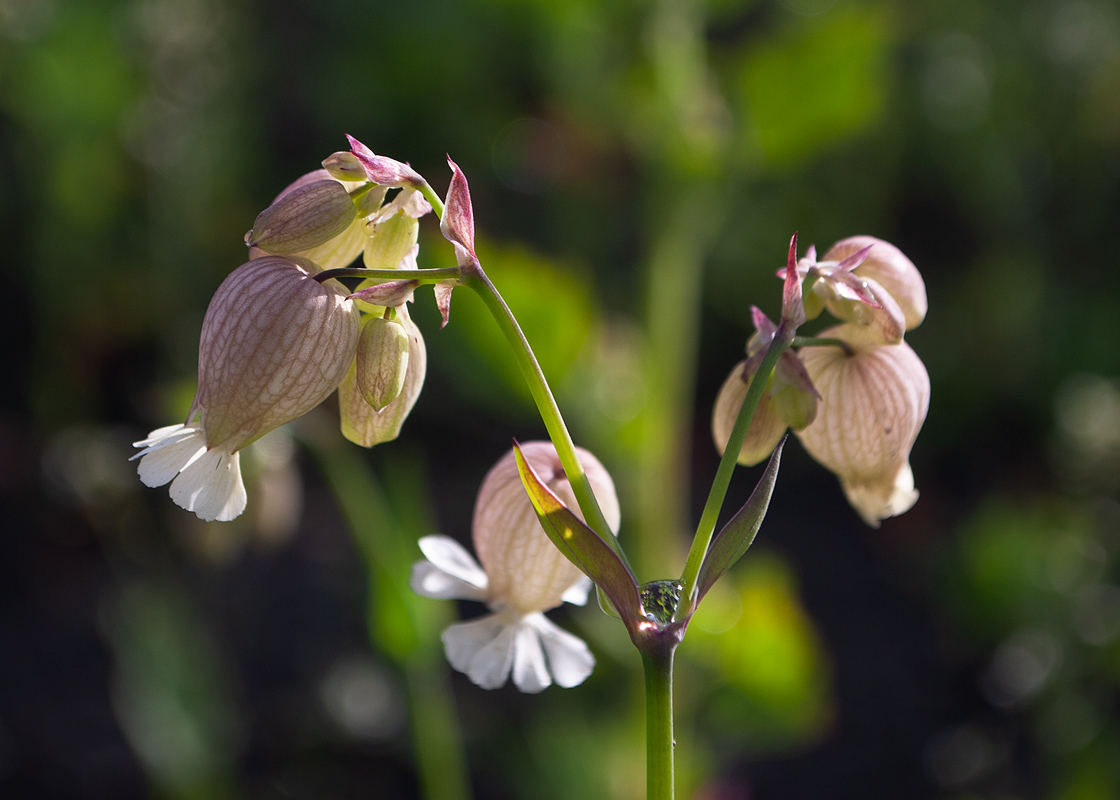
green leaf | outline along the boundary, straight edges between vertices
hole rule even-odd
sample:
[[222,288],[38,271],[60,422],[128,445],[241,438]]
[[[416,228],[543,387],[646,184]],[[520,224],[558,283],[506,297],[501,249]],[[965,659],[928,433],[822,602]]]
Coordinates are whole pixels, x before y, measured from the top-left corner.
[[753,542],[766,514],[776,481],[782,451],[785,441],[784,437],[774,451],[758,484],[745,504],[714,538],[706,554],[699,573],[697,603],[702,598],[721,575],[740,559]]
[[890,17],[876,7],[853,7],[821,16],[813,21],[780,30],[775,37],[748,48],[740,67],[739,100],[746,123],[743,130],[747,145],[758,150],[767,166],[782,170],[802,164],[837,143],[871,126],[884,111],[890,74],[889,46]]
[[522,455],[519,445],[515,441],[514,450],[520,476],[544,530],[550,539],[562,553],[597,585],[615,607],[622,619],[628,623],[642,618],[638,594],[638,584],[633,574],[619,555],[594,531],[584,523],[549,490]]

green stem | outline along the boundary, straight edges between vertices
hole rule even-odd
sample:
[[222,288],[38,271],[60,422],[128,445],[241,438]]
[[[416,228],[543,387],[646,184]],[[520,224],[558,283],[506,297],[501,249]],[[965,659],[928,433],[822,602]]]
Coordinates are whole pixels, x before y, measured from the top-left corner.
[[425,180],[422,184],[415,187],[431,205],[437,216],[442,219],[444,208],[444,204],[441,198],[439,197],[428,183]]
[[328,269],[312,276],[315,280],[321,283],[329,279],[345,277],[358,277],[380,281],[415,279],[422,284],[436,283],[446,280],[459,280],[461,273],[461,268],[455,267],[409,270],[381,269],[370,269],[354,267]]
[[849,356],[854,355],[854,351],[849,343],[841,339],[824,337],[811,337],[795,336],[791,346],[796,347],[819,346],[835,346],[840,348]]
[[550,437],[556,449],[565,473],[588,525],[625,560],[624,556],[593,494],[590,483],[576,453],[575,447],[550,388],[529,343],[512,312],[493,284],[477,263],[462,267],[462,283],[476,292],[488,308],[511,347]]
[[694,609],[697,581],[703,561],[708,549],[742,444],[764,389],[780,355],[791,346],[795,331],[784,322],[779,327],[757,371],[752,379],[719,465],[692,544],[681,579],[683,585],[681,609],[686,615]]
[[[424,800],[469,800],[471,793],[463,743],[440,641],[440,631],[452,621],[445,605],[429,603],[415,595],[408,586],[409,567],[419,554],[416,548],[417,532],[392,510],[380,481],[357,449],[343,444],[336,431],[328,431],[308,422],[303,425],[303,438],[340,507],[365,566],[367,580],[366,623],[371,645],[394,661],[403,672],[406,682],[414,756]],[[423,489],[414,486],[411,493],[423,499]]]
[[642,652],[645,679],[647,747],[647,800],[674,800],[674,750],[675,744],[673,732],[673,662],[675,647],[671,647],[662,652]]
[[405,671],[413,746],[423,795],[430,800],[468,800],[470,796],[468,773],[455,711],[454,699],[445,670],[430,664],[414,664]]

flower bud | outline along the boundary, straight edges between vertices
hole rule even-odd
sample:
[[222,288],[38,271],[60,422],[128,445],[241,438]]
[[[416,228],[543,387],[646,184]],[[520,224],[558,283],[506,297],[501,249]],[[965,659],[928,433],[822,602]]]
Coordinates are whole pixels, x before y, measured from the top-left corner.
[[281,196],[258,216],[246,241],[249,245],[277,255],[298,253],[323,244],[345,231],[357,216],[354,205],[345,188],[336,180],[328,179],[311,182]]
[[[736,462],[745,466],[752,466],[767,458],[781,439],[788,426],[779,415],[768,386],[756,408]],[[712,432],[714,444],[722,457],[750,385],[743,375],[747,362],[742,361],[735,365],[718,393],[712,415]]]
[[398,269],[410,255],[417,244],[419,225],[418,220],[403,213],[397,213],[380,223],[368,224],[366,229],[368,237],[365,243],[363,258],[366,269]]
[[[365,243],[364,222],[363,216],[366,212],[357,212],[348,227],[339,234],[320,244],[289,254],[306,259],[324,270],[345,267],[352,263],[357,256],[361,253]],[[283,190],[272,203],[276,204],[290,194],[304,187],[320,181],[334,181],[324,168],[303,175]],[[372,195],[376,195],[375,199],[378,205],[384,195],[384,189],[376,188],[363,195],[359,205]],[[258,247],[250,247],[250,259],[266,255],[265,251]],[[341,186],[348,191],[359,184],[342,182]]]
[[821,396],[821,409],[813,423],[797,434],[812,457],[838,476],[849,501],[869,525],[877,528],[881,519],[903,513],[911,507],[918,497],[907,458],[928,410],[930,387],[928,375],[920,359],[905,342],[893,345],[880,345],[869,331],[848,323],[822,332],[821,337],[842,339],[853,348],[851,356],[838,347],[805,347],[799,354]]
[[356,181],[363,182],[367,180],[365,169],[359,159],[349,151],[337,151],[321,162],[324,169],[334,178],[341,181]]
[[[888,243],[870,236],[858,236],[840,241],[832,247],[821,261],[817,261],[815,248],[811,247],[797,265],[797,272],[812,279],[812,291],[805,296],[804,305],[807,318],[814,319],[824,307],[839,319],[863,327],[879,344],[894,344],[900,342],[905,331],[917,326],[924,317],[927,308],[924,284],[916,268],[898,249]],[[779,277],[787,278],[789,271],[787,267],[778,272]]]
[[351,152],[362,165],[368,179],[380,185],[390,187],[418,186],[423,184],[423,178],[408,165],[390,158],[376,155],[368,147],[347,134],[347,138],[351,146]]
[[370,447],[396,438],[420,394],[426,374],[426,348],[420,330],[410,318],[404,305],[395,310],[398,325],[403,327],[408,336],[408,357],[403,386],[395,399],[377,411],[364,397],[358,383],[356,358],[343,379],[339,389],[340,419],[342,434],[350,441],[365,447]]
[[[906,328],[904,314],[895,299],[872,278],[852,275],[851,277],[860,282],[862,289],[874,297],[876,305],[873,306],[862,300],[847,295],[842,291],[836,291],[837,287],[833,285],[833,296],[825,302],[830,312],[839,319],[856,325],[866,330],[878,344],[896,344],[902,340]],[[822,291],[829,289],[829,284],[821,282]]]
[[[514,454],[511,450],[488,473],[480,489],[474,511],[473,536],[476,553],[489,579],[491,596],[507,607],[520,613],[547,610],[560,604],[565,593],[583,578],[583,574],[554,546],[542,529],[520,478]],[[522,454],[553,493],[582,519],[575,497],[551,442],[530,442],[521,445]],[[620,521],[620,509],[612,480],[602,464],[588,451],[577,447],[580,461],[611,530],[617,532]]]
[[356,381],[361,394],[374,410],[378,412],[399,396],[404,386],[408,364],[409,346],[408,334],[402,325],[387,319],[378,317],[368,319],[364,325],[357,345],[356,368]]
[[839,262],[867,247],[871,248],[862,262],[851,271],[859,277],[872,280],[896,302],[904,317],[906,331],[915,328],[923,321],[928,306],[924,282],[919,272],[912,262],[894,245],[873,236],[852,236],[834,244],[824,256],[823,260]]
[[[779,358],[773,374],[768,380],[753,415],[736,462],[752,467],[768,457],[782,437],[787,427],[802,428],[811,423],[816,415],[819,396],[796,353],[786,350]],[[723,455],[752,380],[778,329],[760,309],[752,307],[752,320],[757,330],[747,344],[748,359],[736,365],[722,386],[713,409],[712,431],[717,450]]]

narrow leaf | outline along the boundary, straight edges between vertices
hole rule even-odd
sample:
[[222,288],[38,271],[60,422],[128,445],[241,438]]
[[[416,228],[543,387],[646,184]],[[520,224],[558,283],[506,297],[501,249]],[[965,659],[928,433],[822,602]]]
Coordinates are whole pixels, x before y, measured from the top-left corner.
[[637,580],[616,552],[594,531],[569,510],[541,480],[523,455],[515,440],[514,449],[520,476],[544,530],[556,547],[597,585],[615,607],[625,622],[633,622],[641,619]]
[[775,449],[759,482],[744,506],[740,510],[714,538],[705,557],[699,574],[697,603],[702,598],[721,575],[742,557],[753,541],[764,519],[775,484],[785,439]]

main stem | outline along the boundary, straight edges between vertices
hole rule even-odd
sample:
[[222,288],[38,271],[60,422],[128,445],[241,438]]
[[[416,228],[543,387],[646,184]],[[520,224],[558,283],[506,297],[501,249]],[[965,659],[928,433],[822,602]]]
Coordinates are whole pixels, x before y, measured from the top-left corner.
[[780,355],[792,345],[795,329],[783,321],[780,325],[757,371],[753,377],[726,446],[710,490],[682,575],[682,609],[689,613],[694,609],[696,584],[703,561],[709,547],[723,502],[746,434],[765,387]]
[[675,743],[673,731],[673,663],[675,647],[671,647],[662,652],[642,652],[645,681],[647,745],[647,800],[674,800],[674,753]]
[[626,560],[595,498],[589,481],[576,452],[574,443],[567,429],[554,397],[529,343],[512,312],[491,281],[477,263],[462,267],[462,283],[476,292],[484,302],[511,346],[550,437],[556,449],[565,473],[588,525]]

